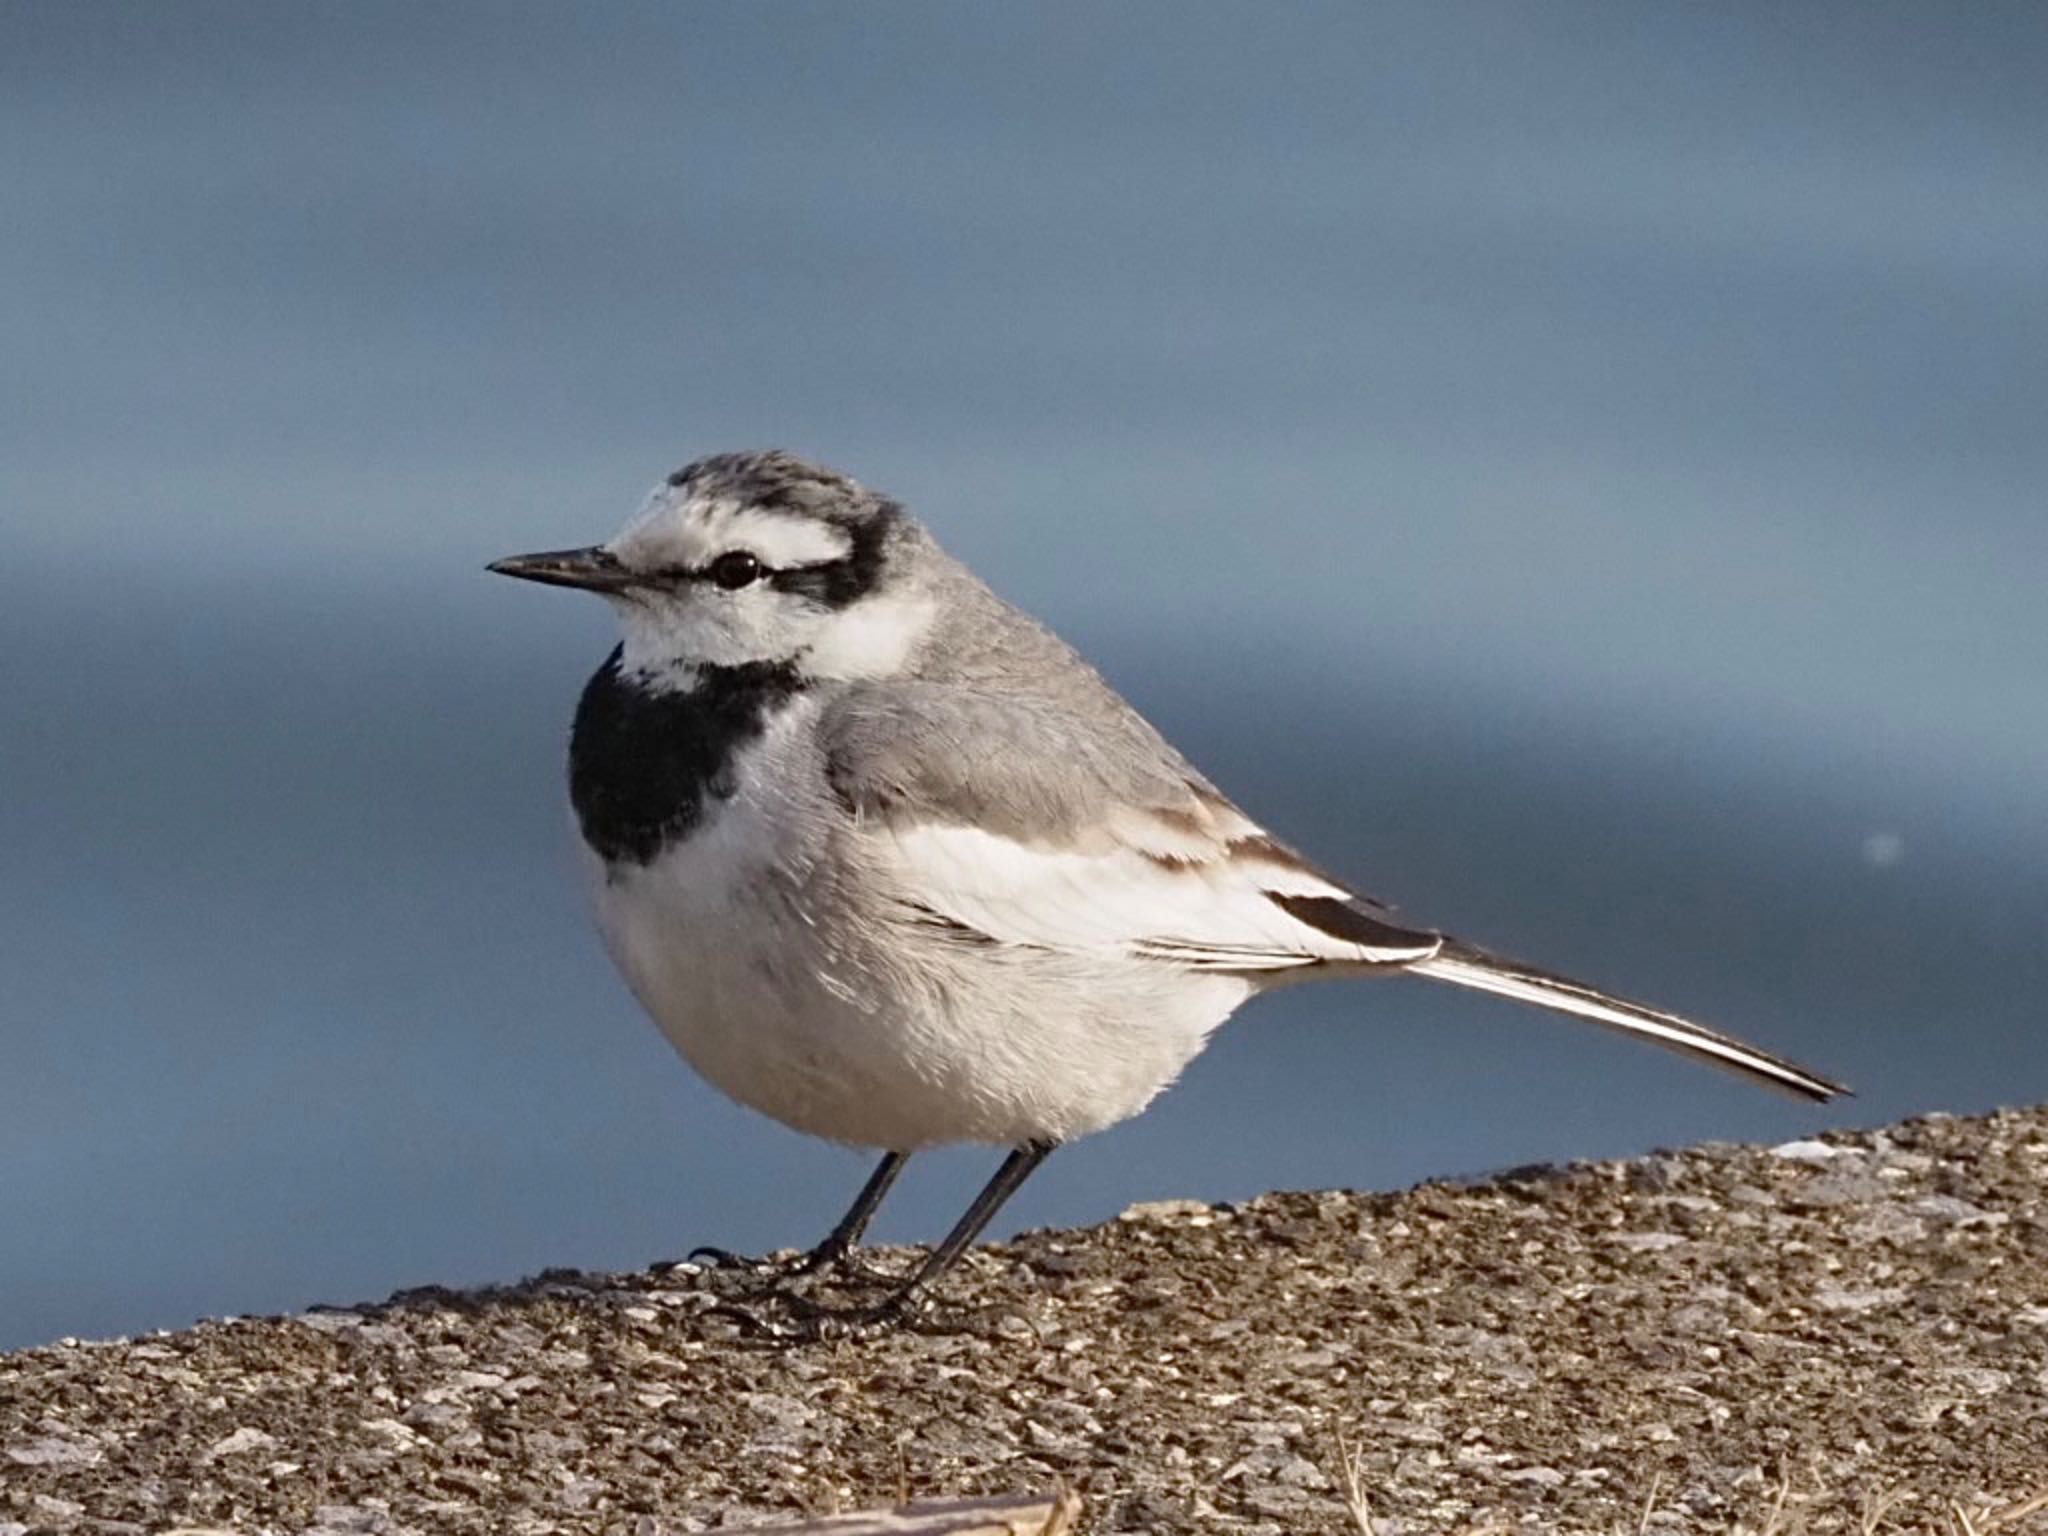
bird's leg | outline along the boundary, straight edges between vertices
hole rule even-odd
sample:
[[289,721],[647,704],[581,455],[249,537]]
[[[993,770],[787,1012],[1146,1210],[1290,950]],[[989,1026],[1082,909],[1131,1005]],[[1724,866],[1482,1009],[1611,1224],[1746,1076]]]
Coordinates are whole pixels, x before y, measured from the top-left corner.
[[867,1306],[829,1307],[786,1292],[781,1296],[795,1315],[794,1326],[768,1323],[744,1309],[731,1307],[713,1309],[725,1315],[736,1317],[753,1330],[774,1337],[804,1342],[892,1326],[904,1321],[918,1306],[931,1285],[956,1263],[1007,1200],[1054,1149],[1055,1143],[1039,1139],[1014,1148],[938,1247],[888,1297]]
[[853,1251],[908,1158],[907,1152],[888,1152],[861,1189],[850,1208],[822,1241],[796,1260],[779,1264],[738,1254],[717,1247],[699,1247],[688,1254],[691,1261],[706,1257],[720,1268],[743,1268],[770,1275],[777,1282],[831,1269],[846,1272],[854,1278],[878,1284],[898,1282],[901,1277],[868,1268],[852,1258]]
[[900,1276],[865,1265],[855,1257],[855,1249],[881,1203],[909,1158],[906,1152],[887,1152],[844,1216],[825,1237],[787,1272],[790,1278],[827,1270],[869,1283],[898,1284]]

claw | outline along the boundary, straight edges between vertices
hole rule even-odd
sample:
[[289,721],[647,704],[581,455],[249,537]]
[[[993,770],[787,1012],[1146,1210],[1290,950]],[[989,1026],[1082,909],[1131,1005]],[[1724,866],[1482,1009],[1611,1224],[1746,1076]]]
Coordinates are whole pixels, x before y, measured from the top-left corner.
[[883,1287],[901,1287],[909,1277],[905,1274],[883,1269],[869,1264],[849,1252],[833,1260],[823,1261],[817,1268],[830,1270],[835,1280],[856,1285]]
[[742,1271],[766,1278],[774,1284],[818,1274],[829,1274],[835,1280],[858,1285],[899,1287],[907,1277],[868,1265],[852,1249],[820,1247],[797,1256],[747,1255],[709,1245],[691,1249],[684,1262],[706,1261],[721,1271]]
[[776,1261],[766,1256],[758,1257],[740,1254],[730,1250],[714,1246],[701,1246],[691,1249],[683,1262],[690,1263],[707,1260],[717,1269],[745,1269],[759,1271],[776,1268]]
[[[801,1335],[784,1324],[769,1320],[753,1308],[730,1302],[721,1302],[704,1309],[702,1316],[723,1318],[735,1322],[746,1335],[771,1342],[796,1343],[804,1341]],[[774,1299],[784,1299],[780,1293],[774,1293]]]
[[878,1302],[863,1306],[830,1306],[800,1295],[791,1294],[785,1298],[797,1322],[807,1328],[822,1329],[832,1325],[862,1329],[899,1324],[911,1314],[922,1299],[914,1293],[900,1290]]
[[[730,1319],[754,1339],[794,1345],[871,1337],[904,1325],[924,1312],[928,1299],[917,1289],[901,1288],[878,1302],[860,1306],[830,1306],[788,1289],[776,1288],[750,1299],[751,1303],[723,1302],[707,1307],[701,1315]],[[787,1320],[768,1317],[759,1307],[770,1302],[788,1313]]]

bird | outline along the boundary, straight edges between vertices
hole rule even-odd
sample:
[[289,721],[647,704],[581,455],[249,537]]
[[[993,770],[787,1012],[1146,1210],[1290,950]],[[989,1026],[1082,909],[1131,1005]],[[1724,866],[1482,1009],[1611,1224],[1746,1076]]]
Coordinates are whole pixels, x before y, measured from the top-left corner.
[[568,787],[603,942],[633,994],[686,1063],[728,1097],[798,1131],[881,1155],[846,1215],[783,1276],[857,1267],[856,1246],[909,1156],[947,1143],[1006,1148],[1000,1167],[944,1238],[877,1300],[839,1307],[791,1297],[790,1322],[757,1325],[815,1334],[885,1329],[915,1314],[1008,1198],[1055,1149],[1143,1111],[1244,1002],[1298,980],[1412,975],[1535,1005],[1657,1044],[1799,1097],[1825,1102],[1845,1087],[1733,1036],[1413,921],[1307,859],[1238,807],[1053,631],[996,595],[896,500],[791,452],[766,450],[707,455],[666,476],[607,543],[499,558],[489,572],[599,594],[616,610],[620,638],[581,693],[568,740]]

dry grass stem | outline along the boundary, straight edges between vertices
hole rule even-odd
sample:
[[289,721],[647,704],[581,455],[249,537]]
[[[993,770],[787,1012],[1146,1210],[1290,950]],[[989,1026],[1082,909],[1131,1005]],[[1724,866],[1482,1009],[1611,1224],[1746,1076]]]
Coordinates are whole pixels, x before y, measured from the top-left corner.
[[1363,1482],[1364,1465],[1362,1455],[1350,1449],[1342,1424],[1335,1426],[1335,1442],[1338,1459],[1338,1481],[1348,1513],[1361,1536],[1375,1536],[1370,1504]]

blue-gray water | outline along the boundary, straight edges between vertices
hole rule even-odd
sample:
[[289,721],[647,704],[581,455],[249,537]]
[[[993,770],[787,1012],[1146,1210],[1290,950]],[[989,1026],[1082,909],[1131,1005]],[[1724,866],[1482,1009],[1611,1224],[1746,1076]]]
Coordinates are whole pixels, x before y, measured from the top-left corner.
[[[558,758],[573,691],[609,642],[601,606],[484,577],[490,556],[605,535],[657,475],[704,450],[786,443],[902,495],[1005,592],[1057,624],[1257,814],[1372,890],[1493,944],[1692,1010],[1853,1080],[1863,1097],[1821,1114],[1594,1032],[1413,983],[1305,989],[1253,1006],[1147,1117],[1055,1157],[1010,1212],[1014,1224],[1096,1218],[1134,1200],[1418,1176],[2048,1097],[2048,432],[2048,14],[2037,7],[1446,5],[22,5],[0,11],[0,1234],[0,1346],[682,1251],[808,1241],[837,1213],[865,1165],[726,1106],[675,1062],[607,970],[574,891]],[[941,1229],[992,1156],[929,1158],[880,1223],[893,1240]]]

